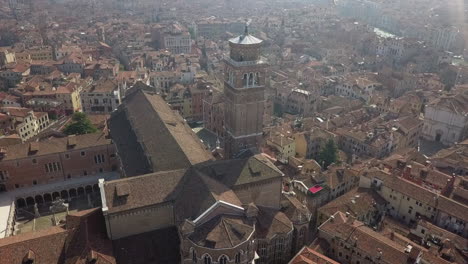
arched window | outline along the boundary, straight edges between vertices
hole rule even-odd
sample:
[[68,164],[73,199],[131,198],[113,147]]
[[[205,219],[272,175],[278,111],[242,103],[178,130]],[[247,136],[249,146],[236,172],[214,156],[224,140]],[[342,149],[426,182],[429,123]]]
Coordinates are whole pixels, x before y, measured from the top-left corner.
[[203,259],[204,259],[204,264],[212,264],[212,261],[211,256],[207,255],[205,255]]
[[248,74],[244,74],[243,79],[243,87],[247,87],[248,83]]
[[255,79],[254,83],[255,85],[259,85],[260,83],[260,75],[257,71],[257,73],[255,73]]
[[226,256],[224,255],[222,256],[221,256],[218,262],[220,263],[218,264],[227,264],[227,260],[228,260]]
[[241,260],[241,253],[240,252],[236,254],[235,257],[235,264],[239,264]]
[[229,74],[229,83],[232,84],[233,83],[234,75],[232,71],[230,71]]
[[191,248],[192,253],[192,257],[193,263],[197,263],[197,255],[195,249]]
[[254,77],[253,73],[250,73],[249,76],[248,82],[249,86],[253,86],[254,78]]

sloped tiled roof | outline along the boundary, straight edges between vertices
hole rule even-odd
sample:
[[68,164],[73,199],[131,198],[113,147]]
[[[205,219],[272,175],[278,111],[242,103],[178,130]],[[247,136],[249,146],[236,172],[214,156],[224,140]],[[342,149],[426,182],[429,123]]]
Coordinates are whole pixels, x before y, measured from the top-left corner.
[[304,247],[301,251],[299,251],[295,257],[288,263],[290,264],[339,264],[339,262],[337,262],[315,251],[308,247]]
[[89,263],[87,257],[92,251],[97,259],[95,263],[102,264],[115,264],[116,262],[113,255],[112,242],[105,238],[105,227],[104,218],[99,208],[95,208],[67,215],[66,226],[56,226],[34,232],[30,232],[9,237],[0,240],[0,263],[24,263],[26,257],[33,258],[34,263],[45,264],[82,264]]
[[116,145],[123,164],[124,170],[127,176],[134,176],[153,172],[187,168],[191,165],[203,162],[212,159],[211,155],[206,149],[194,133],[181,117],[173,111],[159,95],[149,93],[138,90],[127,97],[117,111],[113,113],[109,121],[110,134]]
[[272,239],[275,235],[280,234],[287,234],[293,230],[293,225],[290,219],[282,212],[272,208],[258,206],[259,210],[259,213],[257,217],[256,228],[256,237],[261,238]]
[[254,230],[253,224],[247,222],[247,220],[243,217],[224,215],[220,215],[201,225],[196,228],[194,233],[188,238],[200,246],[217,249],[222,248],[230,248],[235,247],[248,239]]
[[[44,141],[34,142],[35,146],[38,150],[34,152],[30,152],[30,143],[24,143],[7,146],[3,147],[6,154],[2,160],[12,160],[36,156],[39,156],[66,152],[72,150],[76,150],[89,148],[97,146],[113,144],[110,139],[106,138],[105,134],[101,133],[92,133],[83,135],[71,136],[60,138],[54,138]],[[69,147],[68,143],[71,138],[75,142],[73,147]]]
[[405,247],[401,246],[395,242],[365,226],[364,224],[358,221],[351,221],[341,212],[337,212],[334,216],[334,218],[329,220],[319,227],[319,230],[328,234],[333,238],[334,237],[353,245],[355,248],[373,258],[380,256],[382,263],[407,263],[409,257],[405,252]]
[[[113,181],[105,182],[105,194],[108,212],[112,213],[149,206],[166,202],[174,201],[175,196],[173,196],[176,186],[180,184],[183,177],[187,171],[185,170],[176,170],[174,171],[159,172],[141,176],[131,177]],[[126,189],[125,193],[118,192],[123,189]]]

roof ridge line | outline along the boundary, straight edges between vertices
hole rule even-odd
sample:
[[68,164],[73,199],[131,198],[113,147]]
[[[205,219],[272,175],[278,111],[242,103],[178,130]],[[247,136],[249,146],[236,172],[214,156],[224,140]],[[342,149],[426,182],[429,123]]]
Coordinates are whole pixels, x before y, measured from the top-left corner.
[[226,224],[227,224],[223,216],[221,219],[221,220],[225,229],[229,240],[231,244],[231,246],[234,246],[234,244],[231,237],[229,232],[228,231]]

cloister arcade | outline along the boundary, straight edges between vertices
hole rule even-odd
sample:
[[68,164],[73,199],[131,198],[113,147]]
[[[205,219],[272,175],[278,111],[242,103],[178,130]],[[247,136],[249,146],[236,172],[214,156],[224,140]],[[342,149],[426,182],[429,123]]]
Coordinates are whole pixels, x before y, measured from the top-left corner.
[[68,189],[46,192],[42,194],[38,194],[29,196],[17,197],[16,200],[16,207],[21,208],[28,206],[32,206],[36,204],[40,205],[45,203],[49,203],[57,199],[62,199],[66,200],[83,196],[89,194],[94,193],[98,193],[99,189],[98,184],[90,184],[83,186],[75,187]]

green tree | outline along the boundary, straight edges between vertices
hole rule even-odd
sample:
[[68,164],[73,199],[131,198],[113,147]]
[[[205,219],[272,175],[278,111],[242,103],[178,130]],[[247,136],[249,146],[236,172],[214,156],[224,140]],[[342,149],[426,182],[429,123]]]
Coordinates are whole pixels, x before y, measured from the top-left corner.
[[317,160],[317,161],[324,169],[328,167],[331,164],[337,161],[338,157],[337,153],[339,152],[335,143],[332,139],[329,139],[326,144],[318,155]]
[[192,40],[195,40],[196,38],[196,36],[194,28],[189,28],[188,30]]
[[72,123],[71,123],[65,127],[64,132],[65,134],[70,135],[79,135],[98,132],[97,131],[97,129],[91,122],[87,117],[86,114],[77,112],[73,115],[72,119]]

